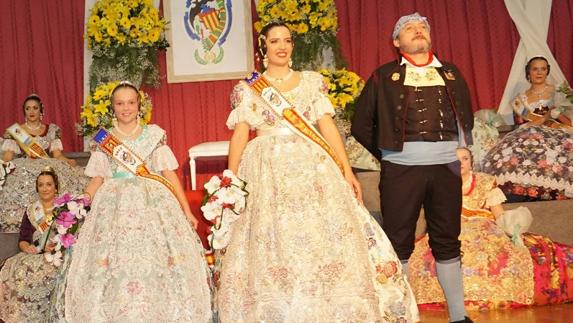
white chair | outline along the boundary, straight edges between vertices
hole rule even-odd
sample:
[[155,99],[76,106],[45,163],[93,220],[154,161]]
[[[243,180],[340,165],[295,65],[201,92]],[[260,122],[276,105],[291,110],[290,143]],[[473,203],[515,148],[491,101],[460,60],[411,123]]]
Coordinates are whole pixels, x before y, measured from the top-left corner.
[[188,152],[189,153],[192,190],[196,190],[196,159],[203,157],[222,157],[228,155],[230,141],[216,141],[214,142],[207,142],[196,145],[190,148]]

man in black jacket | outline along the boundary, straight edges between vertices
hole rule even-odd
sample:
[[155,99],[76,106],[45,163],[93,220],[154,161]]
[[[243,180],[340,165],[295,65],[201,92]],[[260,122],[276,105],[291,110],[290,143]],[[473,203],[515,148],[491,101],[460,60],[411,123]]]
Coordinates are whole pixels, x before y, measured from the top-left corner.
[[393,32],[393,44],[400,52],[400,60],[383,65],[374,72],[368,81],[359,99],[352,126],[352,134],[360,143],[381,160],[381,172],[380,187],[383,227],[407,273],[408,260],[414,249],[415,228],[422,204],[425,212],[429,241],[436,263],[437,276],[447,301],[450,320],[454,322],[472,322],[467,318],[464,306],[460,256],[460,242],[458,238],[460,231],[461,191],[460,164],[456,157],[456,147],[472,144],[471,131],[473,124],[473,117],[468,86],[455,65],[437,60],[431,49],[430,27],[426,19],[417,13],[399,18]]

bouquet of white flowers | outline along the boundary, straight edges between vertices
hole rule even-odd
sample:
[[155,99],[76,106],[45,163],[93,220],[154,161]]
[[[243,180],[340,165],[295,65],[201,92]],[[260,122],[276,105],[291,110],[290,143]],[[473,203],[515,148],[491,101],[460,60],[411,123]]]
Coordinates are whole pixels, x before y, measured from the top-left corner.
[[219,176],[213,176],[204,186],[207,192],[202,204],[201,209],[205,218],[213,223],[211,227],[211,233],[208,238],[211,247],[215,249],[223,249],[228,245],[231,235],[232,223],[239,219],[241,212],[246,208],[246,200],[248,193],[245,188],[248,183],[236,177],[231,170],[226,170]]

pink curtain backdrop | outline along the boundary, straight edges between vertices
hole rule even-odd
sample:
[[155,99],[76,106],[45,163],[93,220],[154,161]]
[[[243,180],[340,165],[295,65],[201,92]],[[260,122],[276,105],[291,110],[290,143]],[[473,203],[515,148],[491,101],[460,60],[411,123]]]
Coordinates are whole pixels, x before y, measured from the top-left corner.
[[[519,37],[502,0],[467,1],[447,0],[420,1],[412,0],[336,0],[340,29],[338,35],[342,50],[348,61],[350,68],[366,79],[378,65],[396,58],[390,39],[392,28],[399,16],[417,11],[429,18],[432,29],[433,46],[440,58],[455,63],[461,69],[469,84],[474,102],[474,109],[496,107],[501,97]],[[33,91],[43,98],[46,109],[46,121],[61,125],[64,135],[64,143],[66,151],[82,151],[83,140],[75,135],[75,124],[79,119],[80,106],[83,102],[83,58],[84,2],[73,0],[36,1],[32,0],[0,0],[0,79],[0,128],[4,129],[12,123],[24,121],[21,107],[23,98]],[[186,187],[190,186],[188,155],[189,147],[207,141],[228,140],[232,133],[224,126],[229,110],[229,94],[236,81],[222,81],[170,84],[166,82],[165,54],[160,55],[161,86],[157,89],[146,89],[154,102],[153,122],[167,130],[169,143],[181,165],[180,174]],[[554,0],[548,42],[565,75],[569,78],[573,73],[573,53],[570,46],[573,41],[570,25],[573,15],[573,0]],[[225,168],[225,161],[198,163],[199,188],[208,176]]]

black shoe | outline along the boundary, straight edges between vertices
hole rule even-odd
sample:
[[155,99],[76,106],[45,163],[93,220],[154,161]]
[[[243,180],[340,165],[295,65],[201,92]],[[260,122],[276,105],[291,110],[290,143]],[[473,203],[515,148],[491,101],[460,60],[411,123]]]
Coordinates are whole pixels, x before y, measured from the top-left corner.
[[473,322],[469,317],[465,316],[466,317],[462,320],[454,321],[450,323],[473,323]]

